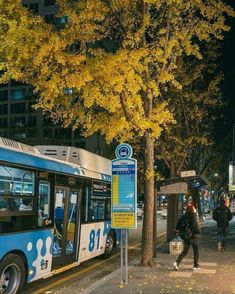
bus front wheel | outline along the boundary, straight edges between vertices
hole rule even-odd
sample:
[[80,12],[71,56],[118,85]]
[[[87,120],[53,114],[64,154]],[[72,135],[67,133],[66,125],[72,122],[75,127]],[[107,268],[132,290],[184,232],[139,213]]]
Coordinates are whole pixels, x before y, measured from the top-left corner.
[[113,232],[110,232],[107,237],[105,247],[105,251],[103,255],[102,256],[103,259],[105,259],[111,256],[112,253],[115,245],[115,238]]
[[1,261],[0,266],[0,293],[7,294],[14,294],[21,293],[25,280],[25,267],[23,259],[18,255],[12,253],[8,255]]

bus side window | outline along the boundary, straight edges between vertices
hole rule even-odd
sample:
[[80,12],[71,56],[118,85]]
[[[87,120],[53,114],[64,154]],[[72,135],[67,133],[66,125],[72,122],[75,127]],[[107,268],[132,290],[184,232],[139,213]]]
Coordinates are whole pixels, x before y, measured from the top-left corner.
[[45,220],[49,218],[49,214],[50,196],[50,182],[44,180],[40,180],[39,183],[39,189],[38,208],[38,227],[42,227],[45,225],[44,222]]
[[8,205],[7,201],[4,197],[4,196],[0,194],[0,211],[6,211],[8,207]]
[[92,217],[93,213],[92,209],[89,205],[89,200],[91,196],[91,181],[87,180],[86,182],[85,180],[82,188],[82,192],[81,209],[81,222],[84,223],[91,221],[92,221]]
[[104,220],[105,206],[105,201],[103,200],[91,200],[90,205],[90,209],[93,213],[92,216],[92,220],[96,221],[97,220]]

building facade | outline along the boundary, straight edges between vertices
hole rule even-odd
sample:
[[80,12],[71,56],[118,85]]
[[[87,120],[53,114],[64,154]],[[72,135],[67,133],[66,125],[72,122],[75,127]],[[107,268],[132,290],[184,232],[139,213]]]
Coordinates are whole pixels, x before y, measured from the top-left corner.
[[[40,110],[34,110],[32,106],[35,104],[37,97],[34,95],[32,87],[29,85],[21,84],[13,81],[4,85],[0,85],[0,136],[21,142],[26,144],[35,145],[68,145],[83,148],[95,153],[102,155],[107,155],[108,149],[104,139],[101,135],[98,134],[85,138],[81,136],[79,130],[72,131],[72,128],[63,128],[59,125],[54,125],[50,119],[45,116],[43,116]],[[37,1],[33,0],[23,0],[22,4],[26,7],[34,12],[44,16],[47,21],[52,21],[57,10],[54,0],[41,0]]]

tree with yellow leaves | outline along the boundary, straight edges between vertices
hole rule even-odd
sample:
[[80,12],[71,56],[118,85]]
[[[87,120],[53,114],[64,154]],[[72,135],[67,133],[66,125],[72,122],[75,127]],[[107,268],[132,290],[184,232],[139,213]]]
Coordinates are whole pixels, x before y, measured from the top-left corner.
[[208,41],[214,38],[221,39],[223,32],[229,29],[225,24],[225,14],[234,15],[232,9],[220,0],[193,0],[189,1],[179,0],[81,0],[77,1],[65,0],[57,0],[59,9],[55,24],[46,23],[42,17],[34,15],[21,6],[21,0],[0,0],[0,34],[1,42],[0,55],[1,83],[12,79],[32,84],[39,96],[37,107],[51,113],[51,117],[56,121],[62,121],[65,126],[82,127],[86,136],[98,131],[104,134],[108,142],[114,139],[121,141],[130,141],[136,137],[142,138],[145,148],[145,210],[142,251],[142,265],[151,265],[153,261],[153,244],[154,160],[154,142],[160,135],[164,127],[173,121],[172,116],[164,99],[171,83],[180,89],[180,81],[175,73],[177,59],[186,55],[201,58],[199,42]]

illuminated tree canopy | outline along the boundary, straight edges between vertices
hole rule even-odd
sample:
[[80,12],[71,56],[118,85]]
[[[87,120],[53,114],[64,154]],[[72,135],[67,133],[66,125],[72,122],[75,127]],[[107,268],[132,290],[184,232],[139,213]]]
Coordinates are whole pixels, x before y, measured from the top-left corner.
[[164,97],[168,95],[169,88],[173,85],[179,90],[183,87],[176,70],[178,60],[185,56],[194,56],[201,60],[200,43],[223,38],[223,32],[229,29],[225,22],[226,15],[234,15],[232,9],[220,0],[193,0],[189,1],[179,0],[72,0],[57,0],[59,10],[54,23],[46,23],[43,17],[34,14],[21,5],[21,0],[0,0],[0,56],[1,84],[12,79],[31,84],[39,96],[37,107],[49,112],[54,120],[63,122],[64,126],[71,125],[75,128],[81,126],[85,134],[89,135],[99,130],[109,142],[114,139],[121,141],[130,141],[136,137],[142,138],[145,145],[145,184],[146,188],[145,209],[142,263],[146,265],[153,262],[153,189],[154,185],[153,176],[154,142],[160,135],[165,126],[173,122],[173,116]]

